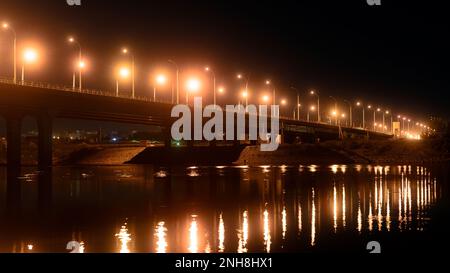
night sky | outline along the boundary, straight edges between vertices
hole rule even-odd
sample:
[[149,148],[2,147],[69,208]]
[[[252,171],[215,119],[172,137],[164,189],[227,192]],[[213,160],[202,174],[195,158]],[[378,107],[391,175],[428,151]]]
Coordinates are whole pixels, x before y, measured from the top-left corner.
[[[350,100],[360,99],[368,103],[392,109],[395,114],[407,114],[424,120],[431,113],[449,118],[448,94],[450,82],[447,70],[449,63],[449,20],[445,8],[427,1],[395,1],[397,6],[385,0],[377,7],[367,5],[366,0],[342,1],[242,1],[118,1],[82,0],[81,7],[69,7],[64,0],[42,1],[0,0],[0,18],[10,21],[17,31],[19,42],[32,41],[44,49],[45,63],[29,72],[28,79],[71,85],[71,64],[77,52],[66,41],[68,34],[74,34],[80,42],[89,64],[84,83],[87,88],[114,90],[113,66],[121,58],[120,49],[124,44],[133,50],[136,60],[138,84],[136,88],[139,95],[150,95],[149,73],[156,68],[171,69],[166,60],[175,59],[184,71],[200,70],[207,64],[214,68],[219,83],[225,82],[228,91],[226,102],[236,103],[236,93],[239,87],[235,77],[237,72],[250,73],[250,90],[261,90],[264,79],[271,78],[277,86],[280,96],[293,100],[295,95],[288,88],[293,85],[303,91],[318,89],[325,104],[329,95]],[[0,75],[11,77],[10,37],[0,32]],[[162,91],[168,99],[169,90]]]

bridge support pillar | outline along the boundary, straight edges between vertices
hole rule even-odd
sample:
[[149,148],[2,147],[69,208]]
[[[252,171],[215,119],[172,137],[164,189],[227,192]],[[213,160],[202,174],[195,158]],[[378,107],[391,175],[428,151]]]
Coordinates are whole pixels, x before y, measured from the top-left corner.
[[52,118],[47,114],[43,114],[38,117],[38,129],[39,133],[38,144],[38,165],[40,169],[44,169],[52,165]]
[[170,128],[164,128],[162,129],[164,144],[165,148],[167,149],[171,148],[172,140],[171,132]]
[[6,115],[7,143],[7,162],[8,166],[20,167],[21,163],[21,121],[22,117],[19,115]]

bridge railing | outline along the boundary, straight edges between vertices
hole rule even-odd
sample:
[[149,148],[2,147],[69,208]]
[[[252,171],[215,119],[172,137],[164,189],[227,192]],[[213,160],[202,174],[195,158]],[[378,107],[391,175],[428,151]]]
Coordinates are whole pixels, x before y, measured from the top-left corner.
[[[124,95],[116,95],[116,92],[92,89],[88,89],[84,88],[80,90],[81,89],[56,84],[52,84],[43,82],[31,81],[17,81],[15,84],[14,80],[7,78],[0,78],[0,83],[15,85],[49,89],[68,92],[81,93],[101,96],[116,97],[127,99],[142,101],[149,102],[153,102],[150,98],[141,96],[137,96],[133,97]],[[172,102],[162,101],[158,101],[158,100],[154,102],[170,104]]]

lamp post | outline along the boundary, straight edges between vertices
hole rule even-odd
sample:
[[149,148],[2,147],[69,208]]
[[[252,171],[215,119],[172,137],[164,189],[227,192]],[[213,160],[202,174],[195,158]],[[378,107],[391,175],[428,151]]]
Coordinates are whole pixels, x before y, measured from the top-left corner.
[[8,23],[4,22],[1,26],[5,29],[9,29],[13,34],[13,71],[13,81],[16,85],[17,81],[17,67],[16,69],[17,63],[17,51],[16,53],[17,46],[16,48],[17,37],[15,29],[11,27]]
[[310,92],[311,95],[316,95],[317,97],[317,114],[319,124],[321,122],[320,109],[320,104],[319,95],[316,91],[312,90]]
[[200,88],[200,82],[198,79],[194,78],[190,78],[187,80],[186,87],[186,105],[190,104],[189,103],[189,92],[195,92],[199,90]]
[[130,51],[126,48],[122,48],[122,53],[125,54],[129,54],[131,59],[131,73],[132,91],[132,98],[135,98],[135,61],[134,54],[130,53]]
[[212,74],[213,78],[213,104],[215,108],[216,105],[216,77],[214,71],[209,67],[205,67],[205,71],[210,72]]
[[336,112],[335,119],[335,125],[338,125],[338,121],[337,106],[337,101],[333,96],[329,96],[330,98],[334,100],[335,104],[334,105],[334,112]]
[[37,54],[35,50],[33,49],[26,49],[23,55],[21,80],[22,84],[24,84],[25,74],[25,63],[30,63],[35,62],[37,58]]
[[343,101],[346,102],[349,106],[349,127],[353,127],[352,112],[352,105],[349,101],[345,100]]
[[296,108],[297,114],[297,120],[300,120],[300,109],[301,105],[300,102],[299,91],[298,89],[294,87],[289,87],[292,89],[296,91],[297,91],[297,104]]
[[[175,67],[176,71],[176,104],[179,104],[179,68],[177,64],[177,63],[170,59],[167,61],[172,64]],[[173,104],[173,101],[172,102]]]
[[315,111],[315,106],[313,105],[309,107],[307,111],[307,121],[310,122],[310,111]]
[[164,85],[166,82],[166,77],[164,75],[160,74],[158,75],[157,75],[155,79],[155,83],[153,87],[153,101],[156,102],[156,85]]
[[266,80],[265,83],[267,85],[271,85],[272,87],[272,104],[275,105],[276,99],[276,89],[272,82],[270,80]]
[[364,106],[361,102],[357,102],[356,104],[357,106],[361,106],[362,110],[362,128],[365,129],[365,110]]
[[377,130],[376,129],[376,117],[375,110],[374,108],[373,110],[371,105],[368,105],[367,108],[372,110],[373,112],[373,131]]
[[119,95],[119,78],[125,79],[129,77],[130,72],[128,68],[126,67],[121,67],[118,72],[118,77],[116,79],[116,97],[120,96]]
[[78,57],[79,82],[79,91],[81,91],[82,87],[82,68],[80,65],[82,62],[82,51],[80,43],[73,37],[69,37],[68,40],[70,43],[75,44],[78,48],[79,52]]

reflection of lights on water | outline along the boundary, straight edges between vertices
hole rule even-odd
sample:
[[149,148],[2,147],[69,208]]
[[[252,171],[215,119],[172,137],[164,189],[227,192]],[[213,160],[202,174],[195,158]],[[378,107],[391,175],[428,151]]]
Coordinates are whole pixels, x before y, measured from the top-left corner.
[[198,227],[197,222],[196,215],[192,215],[192,218],[191,223],[189,229],[189,235],[190,243],[188,249],[191,253],[197,253],[198,251]]
[[205,251],[203,252],[207,253],[211,253],[211,249],[209,241],[206,242]]
[[347,226],[346,225],[346,199],[345,190],[345,186],[343,183],[342,188],[342,215],[343,227]]
[[378,230],[380,230],[381,232],[382,226],[382,214],[383,196],[383,192],[382,181],[380,181],[379,196],[378,213],[377,219],[378,223]]
[[187,175],[191,177],[198,177],[199,175],[199,173],[197,169],[193,168],[191,169],[190,169]]
[[308,168],[310,172],[314,172],[313,173],[317,171],[317,165],[309,165]]
[[85,251],[85,243],[82,241],[81,240],[79,247],[79,253],[84,253]]
[[268,253],[270,252],[271,243],[271,239],[269,221],[269,213],[267,209],[268,208],[266,208],[263,213],[263,218],[264,236],[264,243],[267,254]]
[[335,184],[333,186],[333,222],[334,232],[336,232],[337,228],[337,190]]
[[386,213],[386,226],[388,231],[390,231],[391,220],[390,215],[390,196],[389,189],[388,187],[386,191],[387,196]]
[[298,202],[298,226],[299,234],[301,233],[302,229],[302,210],[300,202]]
[[357,172],[361,172],[362,168],[362,166],[360,165],[356,165],[355,168]]
[[33,244],[28,244],[27,247],[28,250],[31,251],[33,250],[34,246]]
[[368,225],[369,231],[372,231],[373,229],[373,221],[372,208],[371,193],[369,193],[369,203],[368,220]]
[[225,247],[224,246],[225,234],[225,230],[224,221],[221,213],[219,216],[219,225],[218,232],[219,242],[218,251],[220,252],[224,252]]
[[155,235],[157,239],[156,246],[156,252],[159,253],[166,253],[168,244],[166,240],[167,228],[165,227],[165,223],[164,221],[160,221],[157,225],[155,231]]
[[281,173],[285,173],[287,169],[287,166],[285,165],[281,165],[280,167]]
[[128,245],[131,240],[131,234],[129,233],[125,222],[125,225],[122,226],[119,232],[120,233],[115,234],[116,238],[117,236],[119,240],[121,245],[120,248],[120,253],[129,253],[130,251]]
[[340,165],[341,172],[345,174],[347,167],[346,165]]
[[282,215],[282,236],[283,240],[285,239],[287,228],[287,215],[286,208],[287,207],[283,206]]
[[248,232],[249,232],[248,221],[248,212],[246,209],[243,213],[242,227],[240,231],[238,233],[239,242],[238,245],[238,253],[243,253],[247,252]]
[[330,167],[333,173],[336,174],[338,170],[338,165],[331,165]]
[[311,246],[314,246],[315,244],[316,226],[316,216],[315,199],[315,195],[314,188],[312,188],[312,200],[311,217]]
[[357,228],[358,232],[360,232],[361,234],[362,226],[362,215],[360,203],[360,200],[358,200],[358,206],[357,223]]

